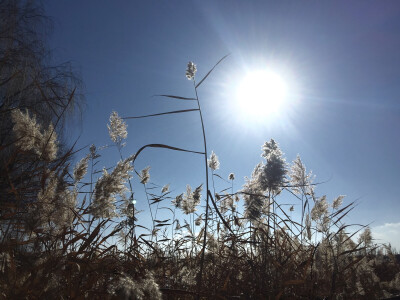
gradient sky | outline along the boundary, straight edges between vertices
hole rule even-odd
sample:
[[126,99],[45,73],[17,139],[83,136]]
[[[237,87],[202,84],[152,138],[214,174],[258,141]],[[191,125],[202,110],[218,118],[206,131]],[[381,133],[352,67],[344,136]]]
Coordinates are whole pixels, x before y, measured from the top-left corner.
[[[316,176],[316,182],[326,182],[316,187],[317,196],[327,195],[329,200],[341,194],[347,195],[345,203],[357,200],[357,206],[344,222],[370,224],[377,243],[389,241],[400,251],[400,202],[398,189],[400,164],[400,3],[396,1],[111,1],[44,1],[46,12],[55,22],[50,45],[58,62],[72,61],[82,74],[87,104],[81,124],[77,124],[69,133],[71,140],[79,136],[78,146],[110,144],[106,124],[113,109],[124,117],[182,109],[195,108],[195,103],[151,97],[156,94],[170,94],[193,97],[193,84],[185,78],[186,63],[191,60],[197,64],[199,80],[225,54],[231,54],[198,89],[203,110],[209,151],[214,150],[220,159],[221,169],[217,173],[225,178],[232,172],[236,173],[235,189],[240,189],[244,182],[244,176],[250,176],[255,165],[261,161],[261,145],[272,137],[278,142],[289,163],[299,154],[305,164]],[[146,143],[160,143],[202,151],[201,125],[197,112],[128,121],[128,139],[123,155],[130,155]],[[247,72],[265,67],[280,73],[289,86],[289,97],[278,115],[255,119],[238,110],[236,95],[237,86]],[[186,184],[196,186],[204,181],[203,156],[156,149],[144,152],[137,161],[136,169],[151,165],[151,181],[161,186],[170,182],[173,196],[184,192]],[[149,217],[142,187],[135,182],[134,187],[139,209],[145,210],[139,218],[143,220]],[[104,150],[102,164],[108,167],[119,160],[115,148]],[[293,198],[282,197],[279,201],[295,204],[295,214],[302,210]],[[219,190],[227,186],[221,181],[217,181]]]

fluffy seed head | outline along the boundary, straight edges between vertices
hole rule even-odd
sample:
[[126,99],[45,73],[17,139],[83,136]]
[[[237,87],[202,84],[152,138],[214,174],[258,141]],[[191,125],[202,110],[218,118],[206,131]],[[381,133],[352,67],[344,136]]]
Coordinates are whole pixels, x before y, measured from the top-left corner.
[[304,190],[307,195],[309,189],[312,185],[312,173],[307,174],[305,165],[302,162],[299,155],[298,154],[296,158],[293,162],[292,167],[291,166],[289,177],[290,175],[290,184],[292,185],[292,189],[294,193],[299,194]]
[[200,214],[195,220],[195,224],[196,226],[200,226],[202,222],[202,214]]
[[267,160],[265,165],[262,164],[258,166],[259,170],[257,172],[258,182],[261,190],[265,191],[269,190],[275,193],[279,193],[284,182],[286,173],[287,173],[286,167],[286,163],[282,152],[279,148],[277,143],[272,139],[270,141],[265,143],[262,148],[263,152],[262,156]]
[[194,192],[192,192],[190,185],[187,185],[187,190],[185,194],[183,196],[181,207],[184,213],[187,214],[193,213],[196,211],[196,207],[200,204],[201,193],[202,189],[202,184],[196,188]]
[[190,80],[194,79],[195,75],[197,71],[196,65],[192,62],[190,61],[187,66],[186,72],[186,76],[188,80]]
[[41,145],[42,153],[41,155],[43,159],[50,161],[54,160],[56,157],[58,149],[58,145],[56,132],[55,132],[52,124],[50,124],[47,130],[44,131],[43,137]]
[[341,195],[339,196],[334,200],[332,205],[333,209],[337,209],[341,206],[343,202],[343,197],[344,199],[345,195]]
[[161,300],[162,296],[158,285],[155,281],[153,276],[151,273],[147,273],[144,278],[135,281],[130,277],[123,273],[118,280],[113,288],[113,294],[117,296],[119,300],[120,299],[136,299],[141,300],[148,299]]
[[129,174],[133,169],[133,168],[129,159],[125,159],[127,160],[120,161],[111,173],[108,173],[106,169],[103,169],[103,175],[97,181],[95,185],[94,194],[94,198],[93,202],[91,206],[91,211],[94,216],[98,218],[111,218],[117,216],[115,203],[117,194],[122,195],[127,191],[125,184],[131,176]]
[[140,177],[142,185],[143,184],[147,184],[149,182],[150,178],[149,169],[150,171],[150,166],[147,167],[141,171]]
[[182,203],[183,199],[183,193],[179,195],[173,200],[172,199],[172,204],[177,208],[181,208]]
[[195,202],[196,206],[197,205],[200,203],[202,188],[202,184],[198,186],[195,190],[193,194],[193,198]]
[[95,159],[101,156],[97,153],[97,149],[95,145],[93,144],[92,144],[89,149],[90,151],[90,157],[91,159]]
[[74,168],[74,172],[73,174],[75,183],[76,183],[82,180],[85,175],[87,171],[88,166],[88,162],[90,158],[90,154],[80,160],[76,165]]
[[[264,204],[264,198],[263,193],[259,186],[258,182],[252,178],[251,180],[247,179],[247,181],[243,188],[242,193],[243,191],[244,197],[243,195],[245,210],[245,217],[251,221],[257,220],[261,217],[262,211]],[[254,175],[254,170],[253,173]]]
[[213,150],[210,156],[210,159],[208,159],[208,164],[209,168],[215,171],[215,170],[219,169],[220,164],[217,156],[214,152]]
[[35,116],[30,117],[28,110],[24,113],[18,109],[12,111],[11,116],[14,124],[13,128],[13,132],[16,138],[15,146],[24,151],[32,151],[41,158],[47,161],[51,161],[55,159],[57,154],[58,148],[57,136],[52,124],[50,124],[47,130],[42,133],[40,124],[37,123]]
[[43,227],[48,227],[54,225],[59,229],[66,226],[70,226],[74,218],[73,210],[75,210],[77,194],[76,190],[71,190],[65,181],[63,174],[59,175],[52,171],[47,171],[45,177],[46,185],[38,194],[37,210],[34,217],[39,219],[38,220]]
[[371,231],[369,227],[368,227],[363,231],[364,232],[360,234],[359,239],[359,243],[364,243],[365,246],[370,246],[372,242],[372,236]]
[[320,219],[326,215],[328,214],[328,204],[326,200],[326,196],[322,196],[321,198],[316,201],[312,210],[311,213],[312,220],[316,221],[316,220]]
[[113,111],[109,119],[110,124],[107,124],[107,125],[109,132],[110,137],[112,141],[120,146],[122,146],[122,140],[127,138],[127,126],[125,122],[119,117],[117,112]]
[[163,187],[161,191],[161,193],[167,193],[169,190],[169,186],[171,185],[168,184],[164,186]]

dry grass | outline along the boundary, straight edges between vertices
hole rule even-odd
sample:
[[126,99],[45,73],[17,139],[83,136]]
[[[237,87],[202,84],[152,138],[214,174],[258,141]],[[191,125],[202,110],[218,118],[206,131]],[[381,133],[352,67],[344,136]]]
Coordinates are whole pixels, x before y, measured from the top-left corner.
[[[1,126],[8,133],[0,143],[0,299],[307,299],[376,299],[400,293],[400,265],[390,247],[375,245],[366,226],[344,224],[344,220],[355,207],[354,202],[342,204],[340,198],[329,204],[325,197],[316,195],[314,182],[299,158],[289,167],[275,141],[266,142],[263,148],[264,162],[259,164],[241,190],[233,191],[234,174],[225,180],[217,172],[219,165],[217,156],[208,157],[203,119],[197,90],[224,57],[196,84],[196,66],[190,63],[186,75],[193,81],[194,97],[158,95],[180,101],[195,101],[197,108],[129,118],[156,117],[167,114],[198,112],[202,122],[204,151],[199,152],[161,144],[144,145],[132,156],[124,158],[121,151],[126,134],[125,121],[113,113],[109,127],[110,135],[122,159],[112,168],[101,171],[101,155],[94,145],[82,161],[71,168],[74,149],[60,149],[61,144],[56,138],[65,113],[75,98],[76,91],[71,80],[62,98],[57,89],[65,86],[39,82],[35,77],[30,86],[29,95],[36,95],[32,103],[20,102],[0,106],[1,119],[8,121]],[[204,184],[182,191],[182,195],[172,195],[167,187],[155,189],[151,182],[148,170],[140,171],[135,169],[135,160],[148,147],[187,152],[204,156],[205,177]],[[149,229],[138,221],[131,181],[135,172],[143,185],[152,218]],[[10,79],[0,87],[9,94],[9,88],[22,90],[28,76],[23,69],[9,71]],[[301,208],[301,218],[294,219],[288,206],[281,204],[289,202]],[[35,103],[47,109],[51,118],[41,118],[33,108]],[[364,230],[359,241],[354,241],[354,232]]]

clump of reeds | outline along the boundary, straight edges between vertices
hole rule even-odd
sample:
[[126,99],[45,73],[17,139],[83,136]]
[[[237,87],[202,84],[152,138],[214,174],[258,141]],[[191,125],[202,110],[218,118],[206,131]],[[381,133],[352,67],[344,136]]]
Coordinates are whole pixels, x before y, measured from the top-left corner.
[[[57,151],[57,138],[51,124],[44,128],[29,111],[14,110],[12,114],[15,156],[4,164],[17,163],[28,154],[31,163],[36,166],[29,174],[21,173],[20,177],[30,176],[32,181],[25,182],[17,178],[10,182],[1,203],[0,296],[6,298],[68,298],[181,299],[263,299],[267,298],[310,299],[356,299],[388,296],[400,290],[399,281],[400,267],[391,248],[374,245],[369,227],[351,229],[353,225],[344,223],[345,218],[354,207],[354,202],[345,203],[343,194],[329,202],[326,196],[317,194],[315,179],[298,156],[289,166],[277,142],[272,139],[262,146],[263,161],[258,164],[240,190],[234,191],[235,176],[232,172],[226,179],[217,173],[221,165],[215,152],[208,157],[205,131],[199,97],[197,90],[215,67],[196,84],[196,65],[190,61],[186,73],[187,78],[193,81],[195,98],[169,95],[160,96],[196,103],[196,108],[144,116],[121,118],[113,111],[108,126],[109,134],[117,149],[120,160],[114,167],[100,169],[100,150],[93,145],[87,154],[72,168],[67,160],[73,153],[72,149],[61,155]],[[190,112],[197,111],[202,122],[204,151],[195,151],[162,144],[146,144],[131,156],[123,157],[124,141],[127,137],[126,119],[158,116],[165,114]],[[151,182],[150,167],[140,171],[135,169],[135,162],[143,151],[148,147],[190,152],[204,156],[204,182],[193,188],[189,186],[178,195],[172,195],[168,185],[158,186]],[[150,229],[139,223],[131,181],[134,173],[143,185],[152,219]],[[171,214],[164,220],[158,219],[161,203]],[[298,208],[300,217],[293,218],[291,213]],[[353,235],[362,230],[360,237],[355,243]],[[31,182],[35,183],[29,193],[25,192]]]

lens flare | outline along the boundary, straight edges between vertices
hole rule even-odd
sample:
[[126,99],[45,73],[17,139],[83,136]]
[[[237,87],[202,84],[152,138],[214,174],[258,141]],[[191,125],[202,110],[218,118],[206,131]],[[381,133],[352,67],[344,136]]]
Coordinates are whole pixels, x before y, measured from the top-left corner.
[[286,98],[287,92],[287,86],[283,79],[277,74],[271,71],[261,70],[259,71],[254,71],[247,74],[238,87],[237,97],[241,110],[249,114],[257,116],[265,116],[273,113],[277,113]]

